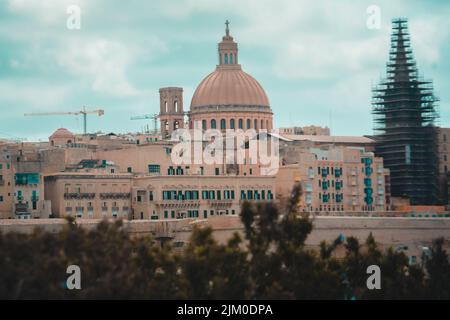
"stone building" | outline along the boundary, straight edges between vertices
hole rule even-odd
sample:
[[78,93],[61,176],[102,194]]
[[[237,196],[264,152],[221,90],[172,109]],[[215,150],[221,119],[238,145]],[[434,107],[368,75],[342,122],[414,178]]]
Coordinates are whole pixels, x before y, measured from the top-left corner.
[[352,212],[385,211],[389,210],[389,199],[387,181],[388,172],[383,166],[382,158],[375,157],[372,152],[366,152],[362,149],[353,149],[341,147],[327,149],[312,148],[306,151],[297,153],[297,162],[291,159],[291,163],[281,167],[276,177],[276,192],[280,201],[285,200],[295,183],[301,183],[303,192],[299,206],[301,211],[319,213],[338,212]]
[[448,195],[450,192],[448,185],[450,182],[448,179],[448,175],[450,171],[450,128],[438,128],[437,139],[439,172],[439,177],[440,197],[441,203],[448,205],[450,204],[450,198]]
[[64,172],[52,174],[45,177],[45,198],[51,201],[53,215],[58,217],[71,216],[78,218],[90,218],[94,219],[111,218],[119,218],[128,219],[131,212],[131,186],[132,178],[131,174],[125,174],[103,171],[95,172]]

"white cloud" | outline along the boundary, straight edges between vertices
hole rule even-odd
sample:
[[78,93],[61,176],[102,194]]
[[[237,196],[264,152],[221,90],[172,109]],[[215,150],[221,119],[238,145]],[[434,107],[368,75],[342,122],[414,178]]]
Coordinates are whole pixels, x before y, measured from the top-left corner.
[[442,45],[448,40],[450,25],[447,18],[441,19],[437,17],[431,19],[417,19],[410,21],[409,26],[412,46],[415,53],[416,57],[420,58],[419,64],[431,64],[438,63],[442,57],[440,54]]
[[61,24],[61,21],[65,21],[68,16],[66,9],[71,5],[79,5],[83,10],[87,8],[89,1],[83,0],[9,0],[8,4],[8,8],[14,13],[27,16],[47,25],[51,25],[60,24],[65,27],[65,24]]
[[104,39],[95,39],[91,40],[75,40],[67,41],[65,50],[56,51],[56,57],[57,63],[70,73],[75,75],[92,78],[92,90],[105,93],[117,96],[124,96],[135,95],[140,92],[130,84],[126,77],[126,69],[136,56],[137,52],[133,49],[128,47],[120,42]]
[[14,107],[14,111],[29,112],[52,111],[57,110],[63,105],[66,98],[70,95],[71,89],[68,85],[58,85],[44,84],[34,81],[17,81],[13,82],[6,80],[2,80],[0,83],[0,105],[6,107],[13,105]]

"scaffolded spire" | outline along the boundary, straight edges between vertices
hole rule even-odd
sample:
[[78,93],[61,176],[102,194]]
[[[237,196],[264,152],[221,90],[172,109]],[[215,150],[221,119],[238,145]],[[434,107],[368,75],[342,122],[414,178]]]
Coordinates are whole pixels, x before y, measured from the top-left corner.
[[377,142],[376,155],[384,158],[384,166],[390,169],[391,181],[391,195],[396,196],[406,196],[410,198],[412,204],[433,204],[437,202],[438,185],[437,180],[437,157],[435,121],[438,116],[436,110],[436,103],[438,99],[434,96],[432,82],[426,81],[419,77],[415,61],[412,52],[406,18],[399,18],[392,21],[391,47],[388,61],[386,78],[377,86],[373,88],[373,98],[372,102]]

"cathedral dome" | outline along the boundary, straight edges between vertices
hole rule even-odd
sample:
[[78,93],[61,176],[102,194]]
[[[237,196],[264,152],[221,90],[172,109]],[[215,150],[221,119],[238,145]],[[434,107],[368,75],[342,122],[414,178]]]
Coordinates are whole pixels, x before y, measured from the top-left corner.
[[227,66],[218,66],[216,70],[203,79],[195,91],[191,103],[191,107],[223,105],[242,105],[265,106],[269,106],[269,101],[266,94],[260,84],[251,76],[242,70],[239,65],[229,65]]
[[219,62],[215,70],[203,79],[196,89],[192,97],[189,115],[189,128],[216,129],[224,130],[229,129],[272,129],[272,113],[268,98],[262,86],[251,76],[243,71],[239,63],[238,50],[238,46],[229,32],[228,22],[227,20],[225,34],[218,46],[218,58]]

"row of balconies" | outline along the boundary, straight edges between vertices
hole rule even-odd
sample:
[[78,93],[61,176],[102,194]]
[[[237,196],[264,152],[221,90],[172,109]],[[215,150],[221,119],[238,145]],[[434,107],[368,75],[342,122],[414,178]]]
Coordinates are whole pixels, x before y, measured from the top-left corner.
[[95,193],[64,193],[64,199],[68,200],[73,199],[94,199],[96,195]]
[[104,200],[109,199],[130,199],[131,197],[131,193],[100,193],[100,199]]
[[[64,199],[68,200],[73,199],[93,199],[96,197],[96,193],[64,193]],[[101,200],[114,199],[127,199],[131,198],[131,193],[100,193],[99,195]]]

